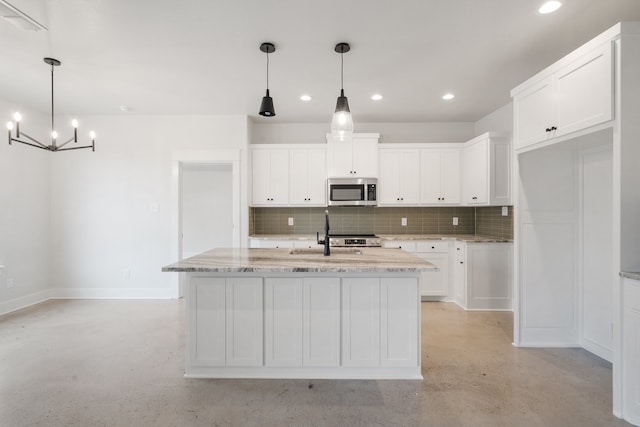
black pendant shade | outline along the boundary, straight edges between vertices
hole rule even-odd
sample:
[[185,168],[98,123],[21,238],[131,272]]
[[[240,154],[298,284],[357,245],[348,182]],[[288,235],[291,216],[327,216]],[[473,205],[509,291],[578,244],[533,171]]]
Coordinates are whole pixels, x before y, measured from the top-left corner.
[[341,89],[340,95],[337,99],[336,107],[335,112],[350,112],[348,101],[348,99],[344,94],[344,89]]
[[267,117],[272,117],[276,115],[273,100],[270,96],[269,89],[269,54],[275,52],[275,46],[271,43],[265,42],[260,45],[260,51],[266,53],[267,57],[266,81],[267,85],[266,92],[265,96],[262,99],[259,112],[259,115]]
[[262,102],[261,102],[259,114],[266,117],[271,117],[276,115],[274,107],[273,100],[270,96],[269,93],[269,89],[266,90],[266,95],[262,98]]

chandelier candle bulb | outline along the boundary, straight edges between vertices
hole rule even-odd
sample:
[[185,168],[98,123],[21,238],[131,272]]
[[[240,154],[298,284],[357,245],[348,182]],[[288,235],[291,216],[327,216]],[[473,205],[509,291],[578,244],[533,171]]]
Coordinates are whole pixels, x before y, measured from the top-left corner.
[[73,119],[71,123],[72,123],[72,127],[74,128],[74,143],[77,143],[77,135],[78,121],[75,119]]

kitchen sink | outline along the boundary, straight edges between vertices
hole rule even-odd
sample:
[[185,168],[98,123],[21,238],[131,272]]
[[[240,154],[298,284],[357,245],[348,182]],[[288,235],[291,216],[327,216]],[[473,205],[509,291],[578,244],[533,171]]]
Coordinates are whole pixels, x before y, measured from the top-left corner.
[[[323,250],[322,246],[317,248],[294,248],[289,250],[289,254],[298,255],[323,254]],[[330,248],[331,255],[347,254],[350,255],[363,255],[362,249],[358,248]]]

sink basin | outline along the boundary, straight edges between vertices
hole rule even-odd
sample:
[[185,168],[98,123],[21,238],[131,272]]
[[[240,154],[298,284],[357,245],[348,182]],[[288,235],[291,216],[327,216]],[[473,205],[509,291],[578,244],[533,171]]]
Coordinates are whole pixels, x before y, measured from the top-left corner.
[[[296,255],[303,255],[318,254],[322,255],[324,251],[322,247],[316,248],[295,248],[289,250],[289,254]],[[345,254],[354,255],[362,255],[363,251],[359,248],[331,248],[330,251],[331,255]]]

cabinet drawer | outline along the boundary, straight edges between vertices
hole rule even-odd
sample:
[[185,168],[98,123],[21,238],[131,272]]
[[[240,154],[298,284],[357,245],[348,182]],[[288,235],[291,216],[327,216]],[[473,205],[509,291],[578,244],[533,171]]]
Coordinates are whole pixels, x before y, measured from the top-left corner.
[[449,249],[449,242],[440,240],[433,240],[431,241],[421,241],[416,243],[416,251],[419,253],[448,253]]
[[415,253],[416,251],[416,243],[412,241],[406,241],[396,240],[394,241],[385,241],[383,244],[384,248],[399,248],[411,253]]

